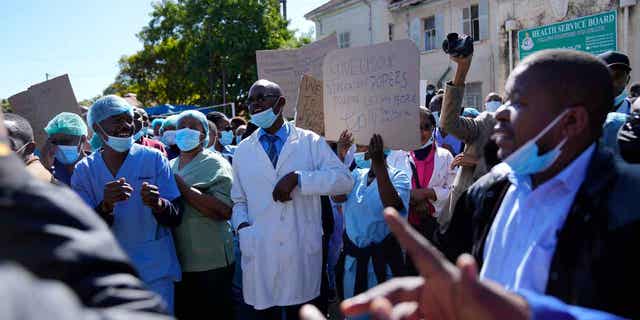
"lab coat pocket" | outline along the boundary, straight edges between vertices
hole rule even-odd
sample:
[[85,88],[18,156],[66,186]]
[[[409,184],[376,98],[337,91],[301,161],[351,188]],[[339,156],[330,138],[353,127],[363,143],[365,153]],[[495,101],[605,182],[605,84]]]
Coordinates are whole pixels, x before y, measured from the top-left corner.
[[251,259],[254,255],[254,246],[255,248],[254,239],[254,232],[253,227],[245,227],[239,231],[239,241],[242,258],[243,262],[247,260],[247,259]]

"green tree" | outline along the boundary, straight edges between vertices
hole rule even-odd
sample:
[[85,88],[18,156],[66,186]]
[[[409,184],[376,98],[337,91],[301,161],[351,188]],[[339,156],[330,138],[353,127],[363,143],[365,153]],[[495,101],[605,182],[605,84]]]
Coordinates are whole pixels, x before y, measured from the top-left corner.
[[113,84],[104,90],[103,94],[123,94],[127,92],[136,93],[139,101],[146,105],[156,102],[161,103],[209,105],[243,100],[249,87],[257,77],[255,50],[283,48],[295,40],[292,32],[287,29],[287,22],[279,14],[279,0],[179,0],[154,3],[149,24],[137,36],[143,43],[143,49],[130,56],[123,56],[119,61],[120,71]]
[[9,99],[1,99],[1,103],[2,111],[5,112],[13,112],[13,110],[8,100]]

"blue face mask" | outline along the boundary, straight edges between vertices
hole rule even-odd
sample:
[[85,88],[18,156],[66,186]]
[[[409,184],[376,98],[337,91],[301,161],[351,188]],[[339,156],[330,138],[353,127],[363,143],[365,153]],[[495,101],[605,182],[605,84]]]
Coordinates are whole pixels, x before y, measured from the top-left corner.
[[62,164],[67,165],[74,163],[78,160],[80,154],[78,150],[78,146],[68,145],[59,145],[55,154],[55,158]]
[[200,137],[201,134],[200,131],[187,128],[182,128],[184,129],[177,130],[175,139],[178,147],[181,151],[190,151],[196,148],[201,144]]
[[134,142],[133,136],[125,137],[119,137],[111,136],[107,135],[105,130],[98,124],[98,127],[100,127],[108,139],[105,142],[110,148],[119,153],[127,152],[132,146]]
[[[354,153],[353,156],[356,166],[362,169],[366,169],[371,168],[371,159],[369,159],[365,160],[365,152],[361,152],[359,153]],[[389,156],[391,152],[391,150],[387,149],[388,150],[384,150],[384,152],[385,158]]]
[[137,141],[141,139],[147,132],[147,128],[143,127],[142,126],[141,130],[140,130],[134,134],[134,141]]
[[617,107],[627,98],[628,94],[625,88],[619,95],[614,98],[614,107]]
[[165,131],[161,137],[161,141],[166,145],[168,146],[175,145],[176,143],[176,132],[175,130],[171,130],[169,131]]
[[[270,108],[259,113],[253,114],[251,116],[251,121],[259,127],[264,129],[268,129],[274,124],[277,119],[278,115],[273,112],[273,107]],[[278,98],[273,106],[276,106],[280,100],[280,98]]]
[[242,140],[242,136],[236,136],[235,138],[236,144],[240,144],[240,143]]
[[365,153],[363,152],[359,152],[361,153],[355,153],[354,156],[354,160],[357,167],[363,169],[367,169],[371,167],[371,160],[365,160]]
[[502,105],[502,103],[498,101],[490,101],[485,104],[485,106],[487,111],[490,112],[496,112],[498,108]]
[[234,136],[233,132],[228,130],[229,131],[222,131],[220,139],[220,144],[224,146],[231,145],[233,142]]
[[513,172],[517,175],[523,176],[530,175],[542,172],[549,168],[558,158],[560,156],[562,148],[566,142],[566,138],[561,141],[554,149],[542,155],[539,155],[539,146],[535,143],[560,121],[562,117],[567,111],[565,111],[554,120],[535,137],[526,143],[506,158],[504,162],[510,166]]

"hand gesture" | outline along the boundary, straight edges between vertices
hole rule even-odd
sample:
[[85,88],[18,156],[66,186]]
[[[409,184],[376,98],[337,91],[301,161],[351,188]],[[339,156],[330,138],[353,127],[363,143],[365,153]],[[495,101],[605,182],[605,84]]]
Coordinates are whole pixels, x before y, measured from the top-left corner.
[[[396,278],[375,287],[364,293],[343,302],[341,308],[345,315],[351,317],[371,312],[374,319],[445,319],[449,320],[474,319],[528,319],[530,314],[526,301],[514,293],[510,293],[493,283],[478,280],[476,263],[471,255],[462,255],[454,266],[435,248],[392,209],[388,208],[385,211],[385,218],[390,228],[402,246],[416,263],[420,276],[412,277]],[[323,320],[321,316],[309,307],[305,307],[300,311],[303,320]]]
[[141,193],[142,200],[144,204],[152,209],[152,210],[157,212],[162,210],[162,202],[160,199],[160,195],[158,187],[147,182],[143,182],[142,186]]
[[277,202],[284,202],[292,200],[291,193],[298,184],[298,176],[295,172],[291,172],[282,178],[276,185],[272,193],[273,200]]
[[451,170],[459,166],[466,167],[473,167],[478,164],[478,159],[469,155],[463,153],[456,155],[450,166]]
[[345,161],[344,160],[348,151],[354,143],[354,139],[352,133],[347,129],[342,132],[338,141],[337,146],[337,152],[338,156],[341,161]]
[[41,150],[40,159],[41,162],[45,168],[49,169],[53,166],[55,155],[58,149],[58,146],[52,143],[50,139],[47,139]]
[[106,183],[104,188],[104,192],[102,204],[103,204],[103,209],[107,212],[113,211],[113,208],[116,202],[124,201],[128,200],[131,196],[133,189],[126,181],[125,178],[120,178],[120,179]]
[[372,163],[384,163],[385,159],[384,154],[384,144],[382,138],[379,134],[374,134],[370,141],[368,152],[369,157],[372,161]]

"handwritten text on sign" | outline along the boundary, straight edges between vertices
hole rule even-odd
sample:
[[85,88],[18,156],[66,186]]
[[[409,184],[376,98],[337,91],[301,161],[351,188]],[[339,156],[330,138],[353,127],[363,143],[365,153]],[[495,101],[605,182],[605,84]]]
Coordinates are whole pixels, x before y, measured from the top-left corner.
[[267,50],[256,51],[256,58],[259,78],[273,81],[279,85],[287,102],[287,106],[284,111],[285,116],[292,118],[296,110],[297,102],[297,94],[301,79],[303,74],[310,74],[318,79],[322,79],[322,63],[326,54],[333,50],[337,49],[337,35],[334,33],[326,37],[299,49]]
[[419,79],[419,54],[416,46],[407,39],[370,46],[342,49],[331,52],[325,58],[323,69],[326,137],[330,140],[337,140],[344,129],[350,130],[353,134],[357,144],[368,145],[371,137],[374,133],[381,134],[386,146],[393,149],[414,150],[419,144]]
[[309,75],[305,74],[301,79],[298,97],[298,107],[296,119],[296,127],[310,130],[324,136],[324,118],[323,95],[323,82]]

